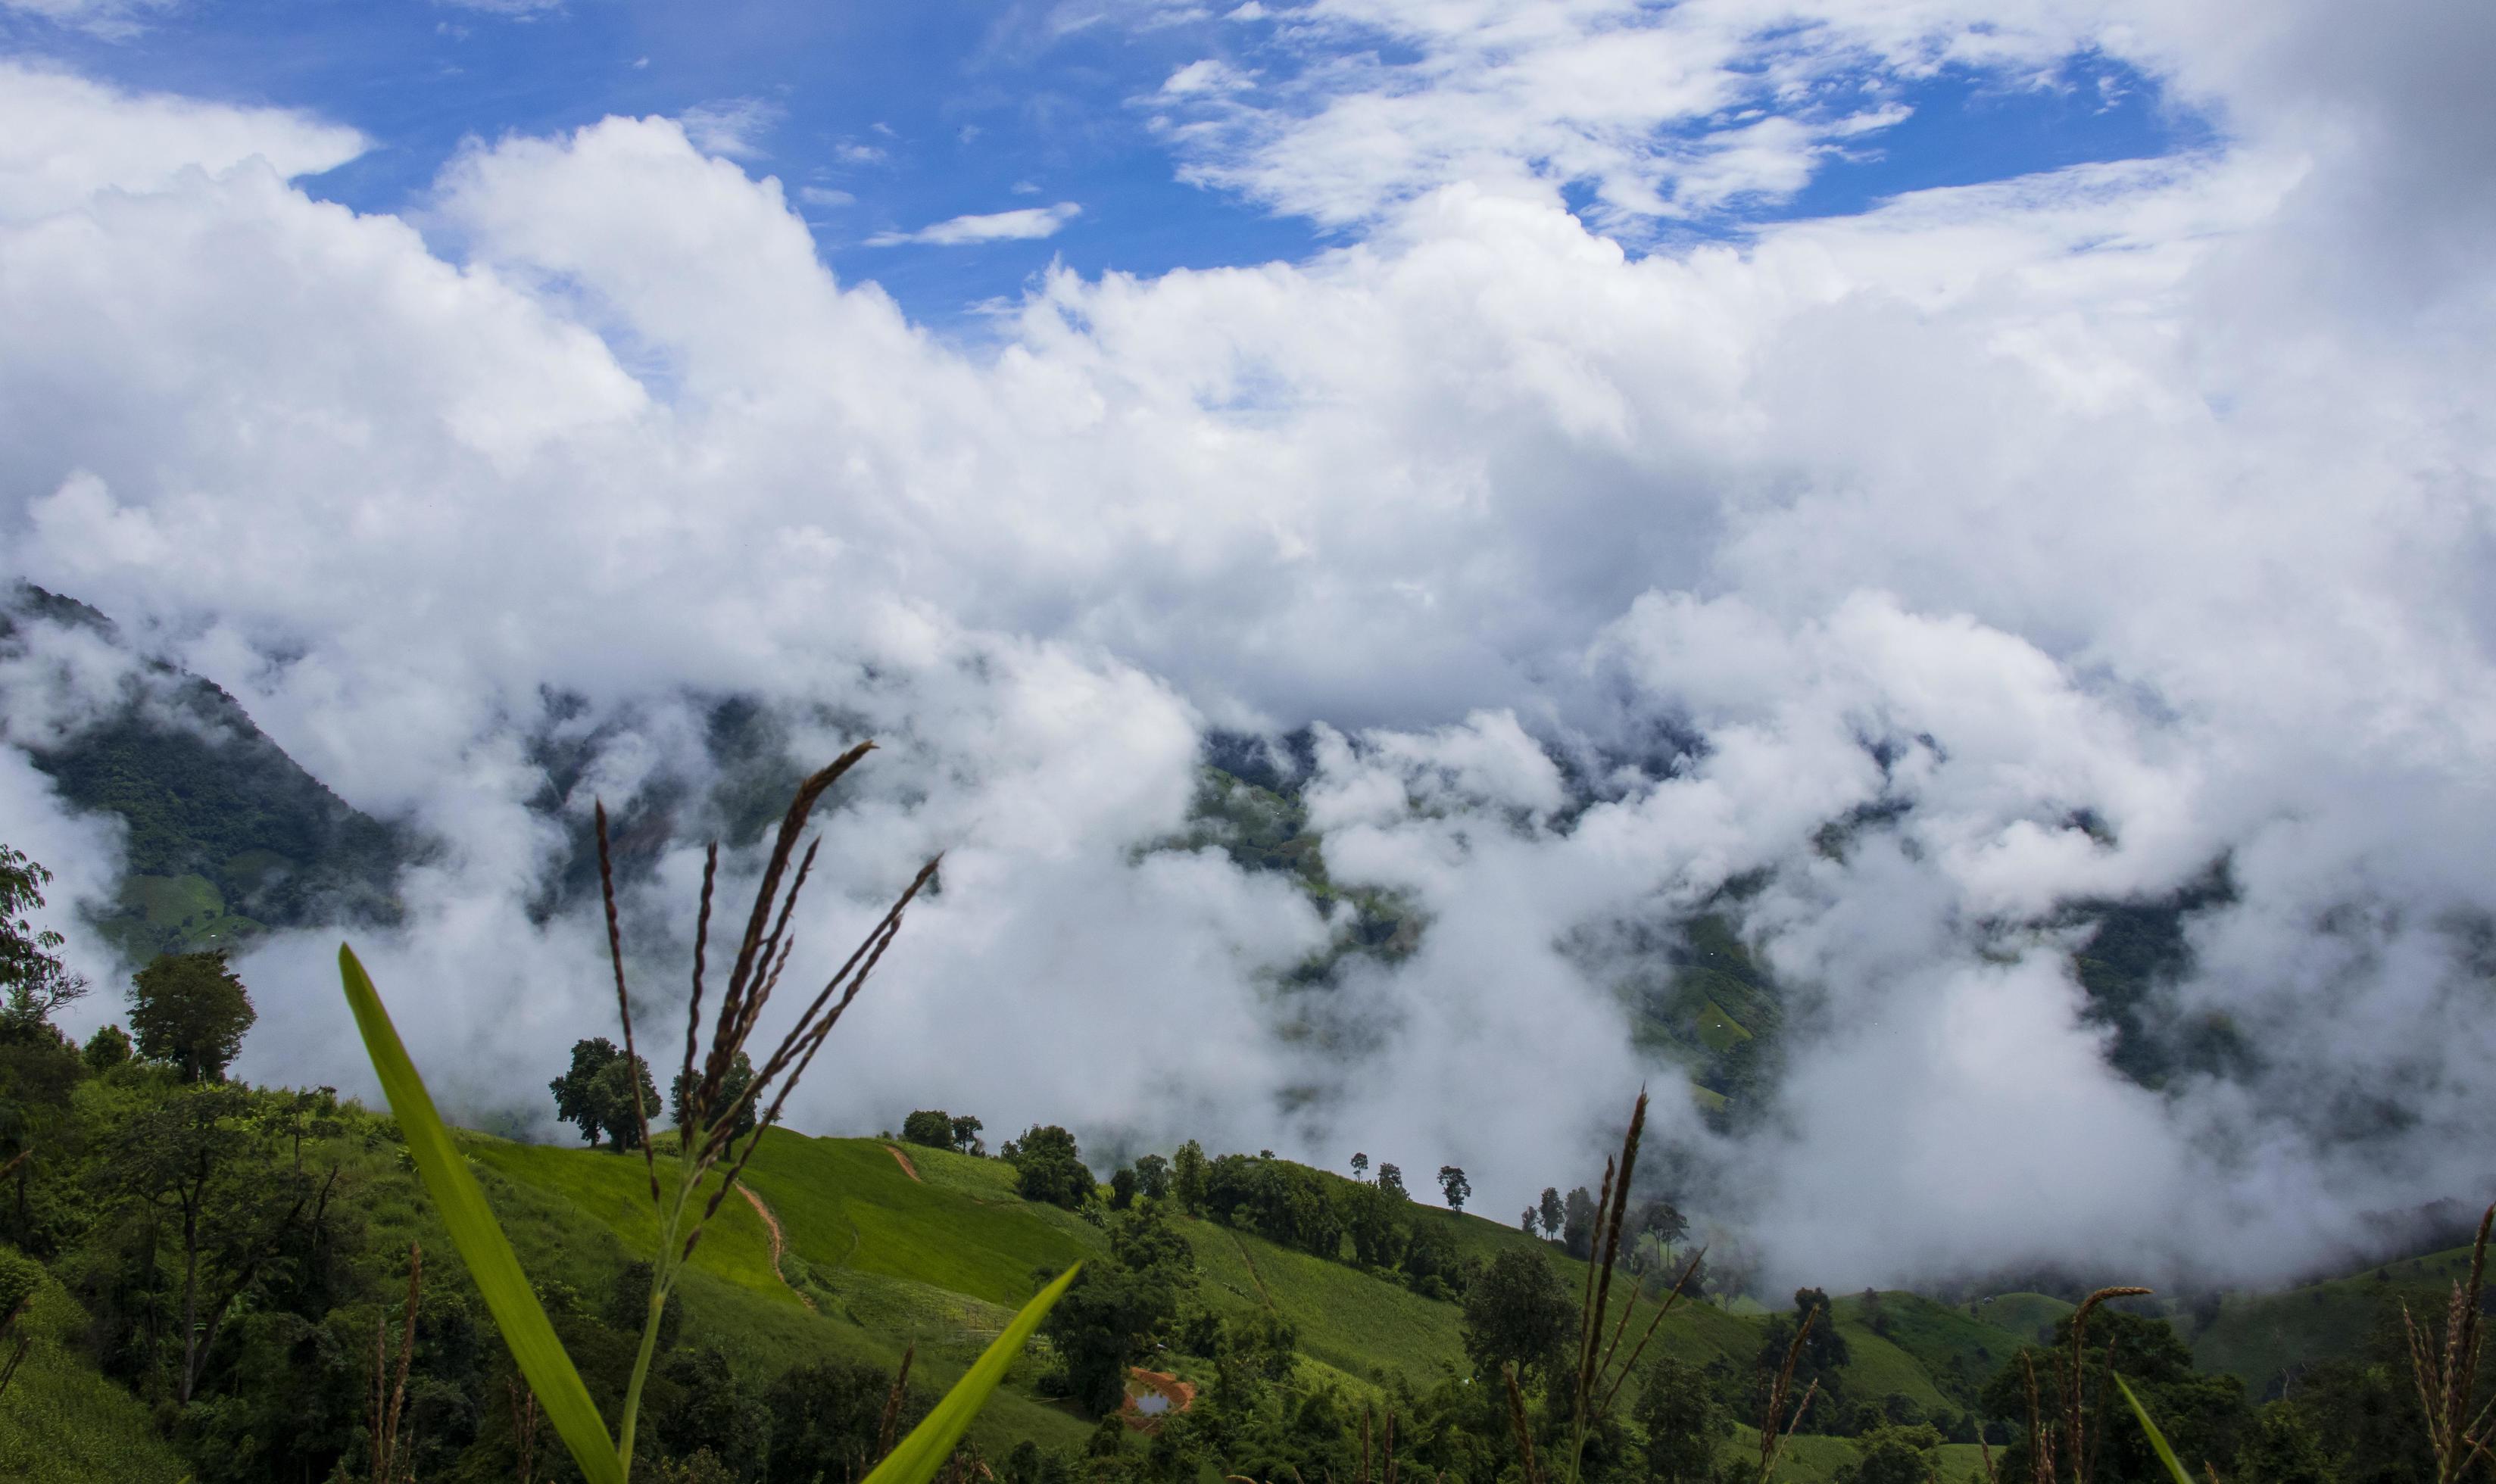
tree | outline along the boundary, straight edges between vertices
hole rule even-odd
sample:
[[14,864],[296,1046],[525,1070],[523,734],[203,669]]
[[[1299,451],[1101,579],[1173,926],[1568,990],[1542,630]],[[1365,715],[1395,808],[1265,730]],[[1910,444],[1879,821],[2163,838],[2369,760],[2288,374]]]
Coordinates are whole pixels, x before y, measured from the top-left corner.
[[559,1121],[575,1125],[591,1147],[596,1147],[603,1132],[608,1128],[604,1119],[604,1107],[595,1091],[598,1072],[622,1054],[612,1042],[602,1036],[577,1040],[572,1049],[571,1069],[549,1082]]
[[1523,1230],[1530,1234],[1538,1232],[1539,1217],[1536,1207],[1528,1206],[1521,1214],[1520,1223]]
[[240,1089],[205,1085],[174,1095],[121,1126],[108,1156],[111,1185],[144,1220],[144,1234],[137,1244],[144,1269],[133,1285],[142,1291],[155,1285],[159,1225],[172,1224],[180,1252],[177,1316],[150,1315],[150,1328],[175,1350],[174,1400],[186,1406],[192,1400],[224,1324],[239,1304],[246,1314],[254,1308],[253,1297],[285,1265],[278,1260],[289,1236],[300,1223],[319,1227],[338,1172],[318,1179],[273,1159],[252,1115],[252,1095]]
[[1688,1221],[1670,1201],[1656,1199],[1645,1202],[1640,1208],[1637,1220],[1637,1228],[1640,1235],[1652,1235],[1661,1247],[1668,1251],[1688,1233]]
[[1201,1215],[1205,1205],[1207,1162],[1201,1146],[1191,1138],[1179,1147],[1172,1159],[1171,1180],[1172,1192],[1183,1208],[1192,1215]]
[[1723,1438],[1732,1431],[1732,1418],[1715,1396],[1707,1376],[1696,1367],[1665,1357],[1649,1367],[1633,1413],[1646,1434],[1644,1455],[1649,1476],[1666,1484],[1704,1484],[1715,1476],[1715,1457]]
[[[2093,1420],[2098,1407],[2110,1398],[2117,1418],[2128,1413],[2106,1375],[2108,1355],[2181,1459],[2196,1465],[2233,1458],[2251,1418],[2238,1377],[2196,1372],[2191,1350],[2169,1322],[2103,1307],[2091,1313],[2083,1343],[2083,1401],[2092,1418],[2088,1425],[2090,1450],[2101,1453],[2097,1477],[2111,1484],[2155,1484],[2168,1474],[2138,1427],[2104,1426]],[[2071,1316],[2056,1322],[2051,1346],[2015,1355],[1986,1385],[1980,1400],[1985,1415],[2024,1424],[2028,1415],[2025,1375],[2032,1365],[2038,1379],[2042,1414],[2050,1420],[2064,1413],[2063,1373],[2071,1347]],[[2030,1439],[2020,1438],[2001,1457],[2000,1476],[2007,1481],[2031,1478]],[[2293,1453],[2293,1439],[2273,1438],[2269,1442]]]
[[1512,1364],[1522,1373],[1547,1368],[1558,1358],[1565,1339],[1576,1329],[1576,1311],[1557,1273],[1538,1252],[1511,1248],[1499,1253],[1466,1291],[1461,1328],[1464,1345],[1478,1372],[1489,1376]]
[[952,1147],[958,1152],[975,1156],[984,1156],[985,1146],[978,1136],[984,1127],[981,1119],[971,1116],[955,1116],[951,1120]]
[[1565,1251],[1570,1256],[1583,1260],[1591,1256],[1595,1232],[1600,1217],[1593,1195],[1585,1187],[1572,1189],[1565,1200],[1561,1234]]
[[1170,1164],[1167,1159],[1157,1154],[1148,1154],[1139,1158],[1134,1164],[1138,1192],[1148,1198],[1158,1200],[1169,1194],[1170,1183]]
[[1941,1434],[1929,1425],[1882,1425],[1862,1434],[1856,1441],[1857,1456],[1856,1463],[1840,1468],[1832,1484],[1927,1484],[1939,1475],[1934,1451],[1942,1442]]
[[931,1148],[950,1149],[954,1148],[953,1122],[949,1113],[939,1110],[919,1110],[909,1114],[903,1122],[901,1137],[904,1141]]
[[1132,1208],[1137,1190],[1137,1174],[1131,1166],[1122,1165],[1113,1171],[1109,1184],[1111,1192],[1108,1206],[1114,1211],[1125,1211]]
[[1343,1190],[1341,1225],[1353,1244],[1356,1261],[1363,1267],[1388,1268],[1400,1261],[1407,1239],[1406,1229],[1398,1218],[1404,1202],[1382,1185],[1355,1184]]
[[1459,1167],[1448,1163],[1440,1168],[1437,1178],[1447,1206],[1451,1211],[1461,1212],[1464,1201],[1471,1193],[1471,1188],[1464,1171]]
[[[734,1109],[732,1138],[742,1138],[756,1129],[761,1112],[746,1097],[755,1073],[749,1055],[740,1050],[735,1054],[704,1117],[715,1128],[723,1113]],[[675,1125],[680,1128],[688,1127],[690,1098],[704,1072],[702,1067],[680,1068],[671,1084],[670,1105]]]
[[69,971],[56,953],[65,942],[58,932],[35,928],[27,913],[46,905],[41,888],[52,881],[52,873],[18,850],[0,844],[0,991],[5,991],[5,1005],[0,1005],[0,1018],[20,1025],[47,1022],[52,1012],[86,994],[86,979]]
[[140,1055],[175,1065],[186,1083],[221,1082],[256,1014],[245,987],[229,967],[223,949],[203,952],[161,955],[134,976],[129,998],[131,1030]]
[[1850,1348],[1839,1329],[1826,1292],[1816,1287],[1795,1290],[1794,1317],[1776,1316],[1765,1329],[1758,1359],[1758,1388],[1769,1386],[1783,1366],[1798,1327],[1807,1316],[1811,1321],[1793,1372],[1789,1395],[1799,1397],[1816,1384],[1818,1394],[1811,1406],[1811,1416],[1822,1417],[1843,1414],[1840,1372],[1851,1360]]
[[1364,1179],[1370,1163],[1368,1156],[1361,1152],[1357,1152],[1351,1157],[1350,1165],[1355,1179]]
[[1546,1238],[1557,1239],[1562,1231],[1565,1219],[1565,1209],[1557,1188],[1546,1188],[1541,1196],[1537,1207],[1543,1232]]
[[[862,1479],[880,1459],[885,1410],[894,1389],[894,1376],[863,1361],[827,1360],[794,1366],[765,1389],[764,1401],[769,1414],[767,1477],[773,1479]],[[925,1415],[929,1405],[916,1389],[904,1393],[898,1417],[893,1418],[891,1436],[903,1436]]]
[[109,1024],[100,1028],[90,1036],[83,1049],[83,1061],[91,1071],[102,1072],[129,1062],[133,1053],[132,1043],[128,1035],[117,1025]]
[[1107,1261],[1088,1264],[1044,1323],[1063,1360],[1072,1395],[1082,1407],[1106,1417],[1122,1407],[1128,1370],[1153,1336],[1175,1316],[1177,1285],[1190,1260],[1187,1243],[1164,1223],[1158,1207],[1150,1207],[1120,1220],[1111,1232],[1111,1257]]
[[637,1055],[618,1055],[600,1067],[590,1084],[589,1093],[600,1121],[609,1134],[609,1148],[620,1154],[640,1149],[643,1125],[649,1114],[659,1110],[658,1093],[646,1061]]
[[1377,1183],[1382,1190],[1389,1191],[1399,1198],[1409,1198],[1399,1166],[1392,1163],[1381,1163],[1378,1167]]
[[1018,1190],[1025,1198],[1075,1209],[1095,1191],[1095,1183],[1089,1170],[1081,1161],[1074,1135],[1059,1126],[1034,1126],[1017,1140],[1010,1141],[1001,1152],[1017,1172]]

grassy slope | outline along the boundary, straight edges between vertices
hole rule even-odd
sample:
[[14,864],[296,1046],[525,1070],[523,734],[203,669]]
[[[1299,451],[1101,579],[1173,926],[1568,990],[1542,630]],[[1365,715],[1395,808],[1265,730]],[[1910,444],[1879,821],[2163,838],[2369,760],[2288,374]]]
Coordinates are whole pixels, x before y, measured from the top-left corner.
[[[965,1193],[913,1183],[876,1141],[811,1139],[775,1130],[757,1152],[747,1176],[781,1221],[791,1250],[788,1269],[821,1310],[812,1314],[769,1271],[767,1235],[751,1207],[733,1195],[697,1252],[687,1283],[684,1344],[717,1345],[739,1371],[766,1376],[800,1361],[845,1356],[892,1367],[906,1345],[919,1345],[913,1381],[936,1391],[952,1383],[1030,1292],[1028,1257],[1015,1268],[992,1246],[999,1218],[1032,1250],[1083,1255],[1014,1196],[1014,1210],[986,1213]],[[595,1220],[614,1263],[649,1251],[655,1233],[640,1160],[593,1150],[521,1146],[469,1134],[471,1156],[496,1175],[487,1190],[532,1275],[560,1264],[558,1228]],[[982,1445],[1001,1450],[1028,1437],[1047,1447],[1078,1446],[1089,1429],[1078,1417],[1030,1392],[1037,1366],[1019,1365],[972,1429]],[[1022,1273],[1022,1292],[1002,1292],[1004,1306],[925,1282],[930,1271],[996,1292],[1001,1274]]]
[[2009,1333],[2023,1343],[2042,1342],[2052,1325],[2073,1312],[2075,1306],[2067,1301],[2043,1294],[2020,1292],[1990,1297],[1971,1306],[1974,1317],[1995,1329]]
[[[1908,1292],[1894,1291],[1880,1295],[1888,1325],[1887,1339],[1874,1335],[1859,1319],[1863,1304],[1858,1296],[1843,1296],[1833,1300],[1842,1330],[1860,1364],[1868,1355],[1861,1339],[1872,1338],[1885,1353],[1877,1365],[1893,1368],[1897,1357],[1914,1367],[1926,1387],[1945,1399],[1953,1409],[1963,1409],[1978,1390],[2032,1337],[1975,1317],[1966,1311]],[[1855,1395],[1869,1399],[1901,1389],[1931,1410],[1935,1401],[1911,1387],[1875,1384],[1870,1374],[1850,1372],[1849,1385]],[[1999,1312],[2024,1316],[2024,1306],[2013,1305]]]
[[2256,1396],[2263,1395],[2289,1370],[2317,1359],[2355,1355],[2378,1323],[2397,1322],[2395,1304],[2406,1299],[2414,1313],[2442,1314],[2452,1283],[2466,1276],[2470,1250],[2459,1248],[2280,1293],[2228,1298],[2215,1321],[2192,1340],[2196,1361],[2201,1368],[2237,1375]]
[[179,1460],[154,1431],[146,1406],[97,1371],[72,1345],[86,1320],[85,1311],[55,1282],[47,1277],[23,1322],[33,1343],[0,1404],[0,1478],[43,1484],[173,1484],[185,1475]]

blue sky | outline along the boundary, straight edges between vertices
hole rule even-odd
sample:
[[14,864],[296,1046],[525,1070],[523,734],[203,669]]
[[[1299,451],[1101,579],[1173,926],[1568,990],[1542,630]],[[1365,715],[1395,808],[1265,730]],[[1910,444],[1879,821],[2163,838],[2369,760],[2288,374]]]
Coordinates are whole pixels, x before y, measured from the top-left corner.
[[[1180,69],[1209,60],[1259,78],[1285,119],[1323,108],[1326,92],[1295,91],[1349,57],[1376,57],[1388,73],[1428,63],[1431,38],[1362,26],[1285,28],[1287,7],[1264,19],[1225,18],[1178,7],[997,5],[946,0],[900,6],[769,4],[711,7],[608,0],[531,6],[233,2],[134,12],[101,35],[0,10],[6,48],[139,89],[302,109],[364,132],[372,150],[305,188],[361,210],[421,214],[426,188],[465,139],[563,133],[610,114],[677,116],[703,146],[784,182],[841,278],[877,281],[918,321],[942,327],[1023,289],[1054,260],[1087,276],[1293,260],[1357,236],[1362,226],[1191,168],[1209,163],[1174,139],[1157,92]],[[1818,149],[1800,188],[1764,190],[1651,219],[1597,211],[1597,223],[1633,248],[1740,234],[1758,223],[1856,212],[1896,192],[1990,181],[2079,163],[2157,156],[2208,142],[2210,127],[2127,62],[2078,49],[2042,64],[1889,66],[1841,58],[1828,80],[1891,107],[1896,118]],[[1047,234],[944,243],[886,240],[956,218],[1050,212]],[[1661,151],[1743,119],[1743,109],[1656,121],[1646,140]],[[1574,209],[1595,201],[1593,185],[1563,167],[1542,167]]]

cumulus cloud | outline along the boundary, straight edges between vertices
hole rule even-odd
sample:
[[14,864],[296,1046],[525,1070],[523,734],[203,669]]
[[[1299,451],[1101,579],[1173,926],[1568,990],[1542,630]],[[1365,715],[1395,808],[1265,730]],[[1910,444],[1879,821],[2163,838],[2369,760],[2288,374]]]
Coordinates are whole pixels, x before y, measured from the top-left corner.
[[[649,809],[718,777],[711,702],[755,696],[791,766],[868,732],[889,744],[826,826],[835,857],[802,952],[819,968],[930,851],[948,867],[796,1113],[801,1126],[871,1129],[920,1104],[1072,1122],[1105,1145],[1176,1138],[1466,1165],[1488,1211],[1573,1175],[1644,1077],[1713,1214],[1745,1224],[1775,1272],[1851,1283],[1997,1263],[2109,1261],[2161,1277],[2220,1250],[2245,1276],[2283,1273],[2351,1236],[2364,1212],[2463,1193],[2490,1134],[2489,848],[2476,827],[2496,750],[2496,608],[2488,603],[2492,279],[2473,240],[2496,162],[2402,89],[2487,38],[2483,8],[2423,9],[2348,52],[2323,9],[2286,7],[2237,28],[2199,12],[2035,9],[1988,30],[1880,8],[1805,18],[1784,75],[1806,94],[1839,63],[2044,65],[2106,38],[2231,124],[2210,151],[1925,195],[1673,254],[1636,255],[1556,203],[1552,172],[1594,178],[1630,213],[1736,198],[1766,162],[1688,186],[1732,126],[1647,142],[1662,119],[1719,115],[1731,14],[1341,4],[1294,15],[1409,43],[1327,69],[1264,70],[1178,148],[1207,176],[1364,232],[1297,264],[1044,280],[978,351],[931,337],[872,285],[837,281],[781,191],[663,118],[467,148],[428,201],[464,256],[287,185],[357,142],[296,116],[152,100],[32,72],[45,146],[0,176],[0,521],[18,571],[135,622],[240,698],[288,750],[361,808],[412,819],[444,846],[406,881],[410,927],[358,945],[464,1105],[531,1107],[568,1039],[604,1018],[596,923],[533,917],[592,792]],[[1633,1047],[1625,998],[1675,923],[1743,878],[1742,929],[1792,993],[1784,1088],[1757,1126],[1713,1133]],[[1348,926],[1282,882],[1181,843],[1203,732],[1321,721],[1306,800],[1337,888],[1391,894],[1424,925],[1407,956],[1350,958],[1322,989],[1293,974]],[[2224,861],[2234,900],[2197,916],[2175,1015],[2224,1018],[2259,1056],[2148,1090],[2115,1073],[2071,973],[2063,903],[2173,892]],[[353,1080],[325,933],[259,949],[250,1074]],[[709,817],[691,805],[634,902],[654,1001],[669,996]],[[22,770],[0,774],[15,832],[110,859]],[[1786,161],[1862,116],[1860,100],[1748,144]],[[1657,67],[1652,98],[1628,90],[1603,39]],[[552,741],[589,760],[547,811]]]
[[993,213],[960,215],[909,232],[886,232],[865,239],[869,246],[911,244],[952,246],[1003,240],[1027,240],[1050,237],[1081,213],[1078,203],[1060,202],[1048,207],[1021,208]]

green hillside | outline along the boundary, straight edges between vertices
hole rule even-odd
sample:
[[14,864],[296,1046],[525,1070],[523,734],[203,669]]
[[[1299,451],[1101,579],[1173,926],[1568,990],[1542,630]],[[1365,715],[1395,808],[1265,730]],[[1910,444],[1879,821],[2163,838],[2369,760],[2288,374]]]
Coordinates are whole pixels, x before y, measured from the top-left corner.
[[2284,1377],[2318,1361],[2360,1355],[2378,1345],[2387,1349],[2403,1301],[2419,1316],[2442,1316],[2453,1283],[2466,1277],[2471,1252],[2461,1248],[2374,1267],[2356,1275],[2270,1294],[2227,1296],[2216,1318],[2193,1338],[2194,1357],[2201,1367],[2240,1377],[2255,1396],[2275,1395]]
[[0,1405],[0,1477],[31,1484],[78,1484],[89,1480],[125,1480],[137,1484],[176,1484],[188,1471],[155,1428],[144,1405],[104,1376],[76,1344],[89,1315],[57,1282],[47,1277],[21,1322],[32,1342]]

